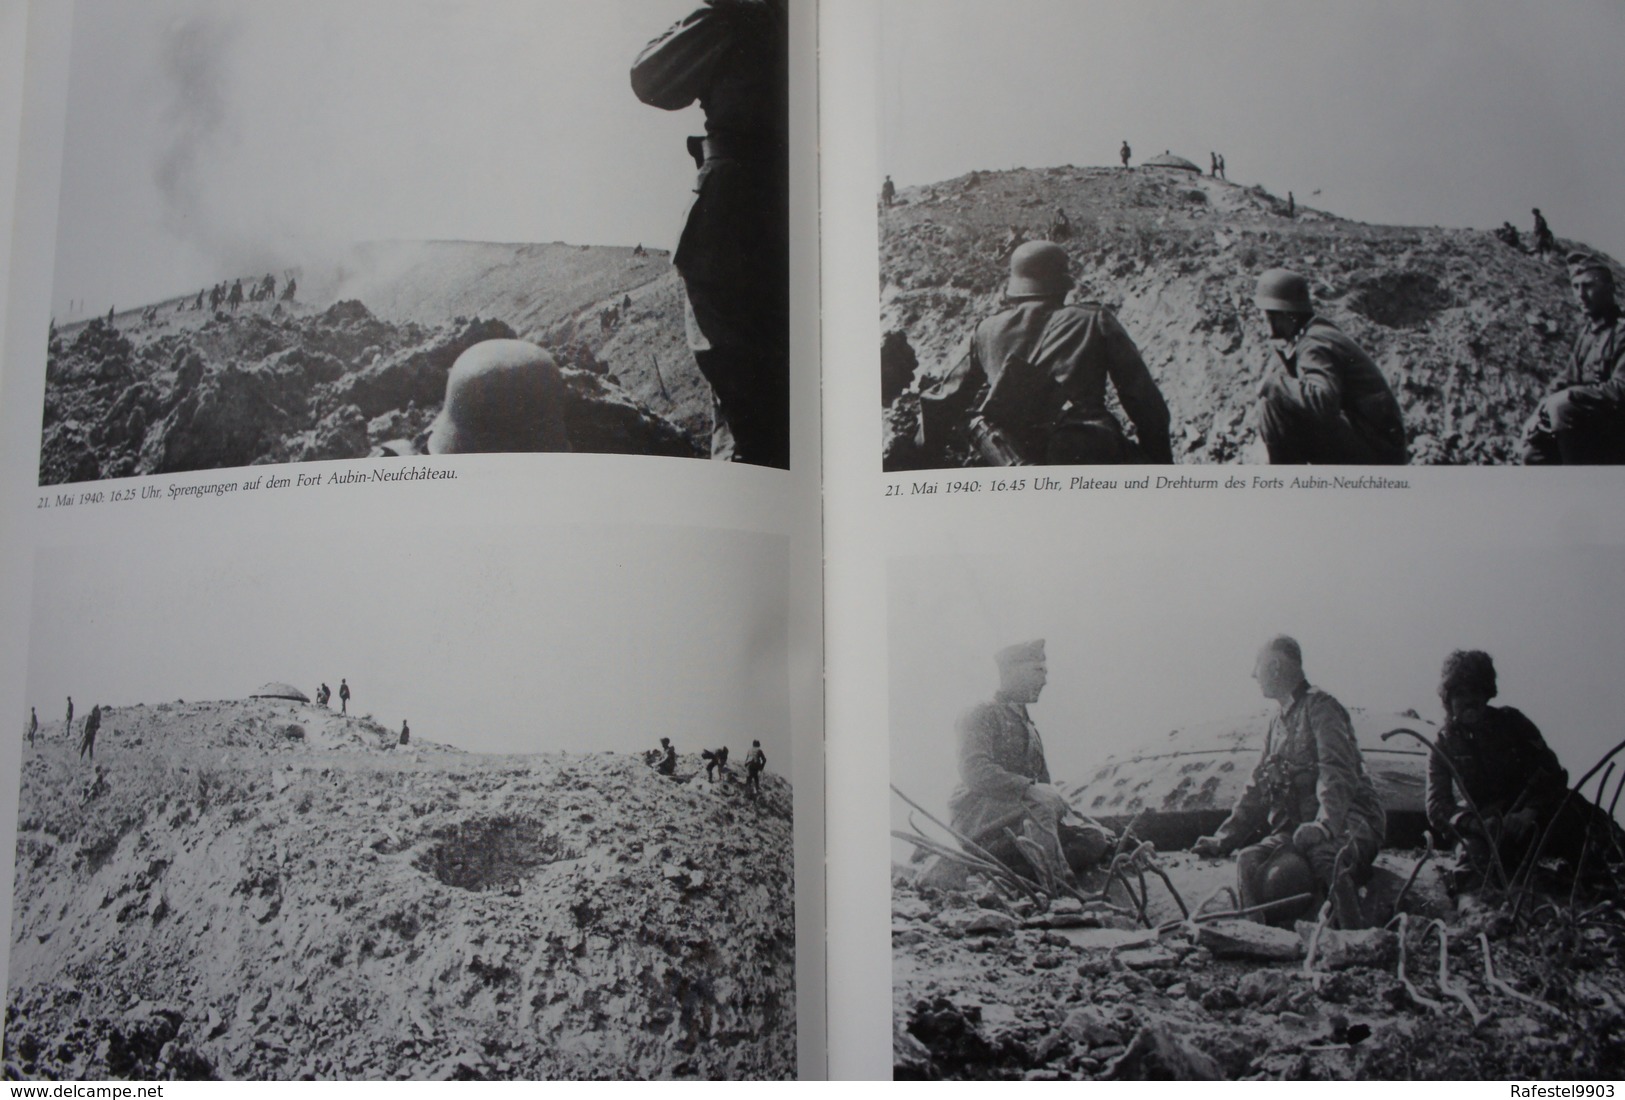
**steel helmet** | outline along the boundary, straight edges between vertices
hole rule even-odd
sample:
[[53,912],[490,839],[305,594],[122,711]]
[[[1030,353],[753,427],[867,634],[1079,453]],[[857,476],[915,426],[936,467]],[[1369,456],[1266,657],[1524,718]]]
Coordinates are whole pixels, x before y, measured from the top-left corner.
[[1068,271],[1069,257],[1062,247],[1048,241],[1032,241],[1017,247],[1012,254],[1006,296],[1010,298],[1027,298],[1063,295],[1075,284]]
[[1306,314],[1314,312],[1308,284],[1303,276],[1284,268],[1277,268],[1266,271],[1259,277],[1255,292],[1255,304],[1262,310]]
[[427,448],[431,454],[554,451],[570,451],[564,416],[568,394],[554,357],[536,344],[516,339],[491,339],[470,346],[455,361],[447,377],[445,402],[432,426]]
[[[1274,856],[1259,874],[1258,893],[1260,902],[1275,902],[1305,894],[1313,895],[1316,891],[1313,874],[1307,860],[1295,850],[1286,848]],[[1271,923],[1281,923],[1306,914],[1313,908],[1313,897],[1293,906],[1275,906],[1264,914]]]

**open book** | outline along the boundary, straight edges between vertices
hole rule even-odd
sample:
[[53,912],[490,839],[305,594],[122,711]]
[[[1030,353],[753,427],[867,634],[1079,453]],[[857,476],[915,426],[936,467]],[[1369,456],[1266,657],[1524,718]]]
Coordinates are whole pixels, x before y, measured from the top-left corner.
[[1625,987],[1613,655],[1625,649],[1616,283],[1624,241],[1601,181],[1625,170],[1610,131],[1619,12],[1457,3],[1282,13],[1269,5],[950,0],[349,0],[345,3],[79,0],[0,7],[8,225],[0,370],[0,706],[21,733],[0,756],[0,851],[11,853],[4,1074],[27,1080],[477,1080],[586,1078],[1473,1079],[1618,1077]]

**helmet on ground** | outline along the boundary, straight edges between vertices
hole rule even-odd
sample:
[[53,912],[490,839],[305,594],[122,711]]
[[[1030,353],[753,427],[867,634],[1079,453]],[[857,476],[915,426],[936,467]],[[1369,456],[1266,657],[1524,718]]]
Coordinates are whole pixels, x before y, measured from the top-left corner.
[[428,449],[431,454],[553,451],[570,451],[564,416],[568,395],[556,362],[548,352],[534,343],[515,339],[492,339],[471,346],[458,357],[447,376],[445,403],[431,427]]
[[1262,310],[1294,313],[1312,313],[1313,309],[1308,282],[1303,276],[1284,268],[1266,270],[1259,278],[1255,290],[1255,304]]
[[1258,893],[1261,902],[1278,902],[1300,895],[1312,895],[1296,905],[1274,907],[1266,912],[1268,920],[1275,924],[1287,922],[1312,911],[1315,885],[1311,869],[1306,859],[1293,849],[1285,848],[1273,857],[1259,874]]
[[1062,247],[1048,241],[1033,241],[1022,245],[1013,251],[1010,262],[1010,276],[1007,286],[1006,296],[1013,299],[1064,295],[1075,283],[1068,272],[1069,257]]

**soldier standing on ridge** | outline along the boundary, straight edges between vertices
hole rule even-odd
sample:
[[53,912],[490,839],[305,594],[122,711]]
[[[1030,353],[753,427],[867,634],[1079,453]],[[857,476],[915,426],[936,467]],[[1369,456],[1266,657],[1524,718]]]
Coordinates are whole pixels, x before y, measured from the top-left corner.
[[1218,178],[1219,168],[1218,153],[1210,151],[1210,175],[1214,178]]
[[660,737],[661,756],[656,766],[657,772],[662,775],[673,776],[677,765],[677,753],[668,737]]
[[27,742],[30,746],[34,746],[39,726],[36,709],[31,706],[31,710],[30,719],[27,730]]
[[1127,169],[1132,155],[1130,146],[1126,139],[1124,139],[1121,146],[1119,153],[1123,167]]
[[1307,281],[1296,273],[1280,268],[1264,272],[1258,280],[1254,303],[1267,314],[1275,352],[1259,391],[1258,425],[1272,464],[1403,464],[1408,460],[1401,409],[1381,371],[1358,346],[1331,322],[1315,314]]
[[351,691],[345,679],[341,677],[341,686],[339,690],[339,696],[341,700],[341,713],[347,714],[347,704],[351,696]]
[[760,774],[765,768],[765,755],[761,749],[759,740],[753,740],[752,747],[745,760],[746,774],[746,793],[760,795]]
[[95,741],[101,722],[101,711],[98,703],[86,718],[79,747],[79,757],[83,760],[87,755],[93,762]]
[[233,284],[227,296],[227,304],[234,313],[235,313],[244,300],[244,295],[240,277]]
[[[1236,861],[1238,890],[1242,909],[1291,898],[1309,886],[1329,897],[1337,927],[1347,930],[1364,927],[1356,883],[1369,869],[1385,836],[1385,813],[1366,769],[1346,710],[1328,693],[1311,687],[1304,675],[1300,646],[1283,634],[1272,639],[1260,650],[1253,674],[1264,696],[1277,702],[1279,709],[1271,717],[1262,757],[1228,817],[1213,835],[1199,838],[1190,850],[1199,856],[1218,857],[1240,848]],[[1290,911],[1253,914],[1260,923],[1290,919]]]
[[1289,219],[1295,219],[1295,197],[1289,189],[1288,202],[1288,215]]
[[402,727],[399,736],[398,742],[399,746],[404,747],[408,745],[410,740],[410,730],[407,720],[403,719]]
[[884,206],[889,208],[894,204],[896,196],[896,187],[891,177],[887,175],[884,180],[881,190],[881,197]]
[[71,736],[73,729],[72,725],[74,712],[74,707],[71,695],[67,697],[67,710],[64,728],[64,736]]
[[1226,162],[1224,157],[1221,153],[1218,157],[1218,176],[1223,180],[1227,180],[1226,169]]
[[1573,348],[1562,388],[1544,398],[1523,430],[1523,462],[1532,465],[1571,464],[1617,464],[1625,462],[1625,332],[1611,268],[1598,258],[1577,253],[1570,256],[1570,278],[1574,293],[1585,315],[1585,324]]
[[[1095,302],[1064,303],[1072,284],[1067,253],[1053,242],[1025,243],[1012,254],[1006,296],[1011,306],[978,325],[962,358],[945,379],[921,395],[921,422],[918,441],[928,454],[938,453],[952,427],[968,421],[970,436],[990,465],[1172,463],[1168,407],[1128,334],[1105,306]],[[1131,442],[1105,402],[1108,378],[1138,435],[1138,446]]]
[[672,260],[685,282],[688,339],[699,369],[713,389],[715,414],[711,457],[787,469],[789,465],[788,27],[788,0],[709,0],[646,47],[630,71],[633,91],[642,102],[666,110],[680,110],[698,101],[705,114],[705,137],[688,139],[699,170],[694,199]]
[[1533,234],[1534,238],[1536,255],[1543,258],[1555,246],[1555,238],[1539,208],[1533,208],[1534,224]]

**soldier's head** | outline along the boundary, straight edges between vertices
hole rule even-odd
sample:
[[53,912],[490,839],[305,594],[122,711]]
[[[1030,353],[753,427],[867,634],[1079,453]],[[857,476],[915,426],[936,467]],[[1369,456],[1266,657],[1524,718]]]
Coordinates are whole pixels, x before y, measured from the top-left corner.
[[513,339],[493,339],[474,344],[458,357],[447,376],[445,403],[431,427],[427,448],[431,454],[565,451],[570,450],[564,417],[567,392],[555,360],[548,352],[531,342]]
[[1001,690],[1016,702],[1025,703],[1036,702],[1047,682],[1047,667],[1044,639],[1030,641],[1008,646],[998,651],[995,658],[1000,674]]
[[1013,300],[1059,297],[1064,297],[1075,283],[1069,272],[1069,256],[1060,246],[1048,241],[1034,241],[1021,245],[1012,252],[1010,262],[1010,276],[1007,284],[1006,297]]
[[1313,312],[1313,305],[1308,282],[1302,275],[1284,268],[1266,270],[1259,278],[1255,290],[1255,305],[1266,313],[1273,338],[1291,339],[1306,327]]
[[1473,725],[1482,719],[1487,703],[1498,694],[1497,676],[1492,657],[1485,652],[1456,650],[1448,655],[1441,670],[1438,692],[1448,718],[1457,725]]
[[669,746],[670,742],[668,737],[660,737],[660,744],[663,746]]
[[1576,300],[1588,317],[1598,319],[1611,317],[1618,311],[1615,296],[1615,284],[1612,269],[1598,257],[1581,254],[1573,254],[1568,258],[1569,274]]
[[1283,634],[1272,638],[1259,649],[1252,675],[1257,682],[1264,697],[1282,702],[1290,698],[1304,679],[1302,651],[1296,640]]

